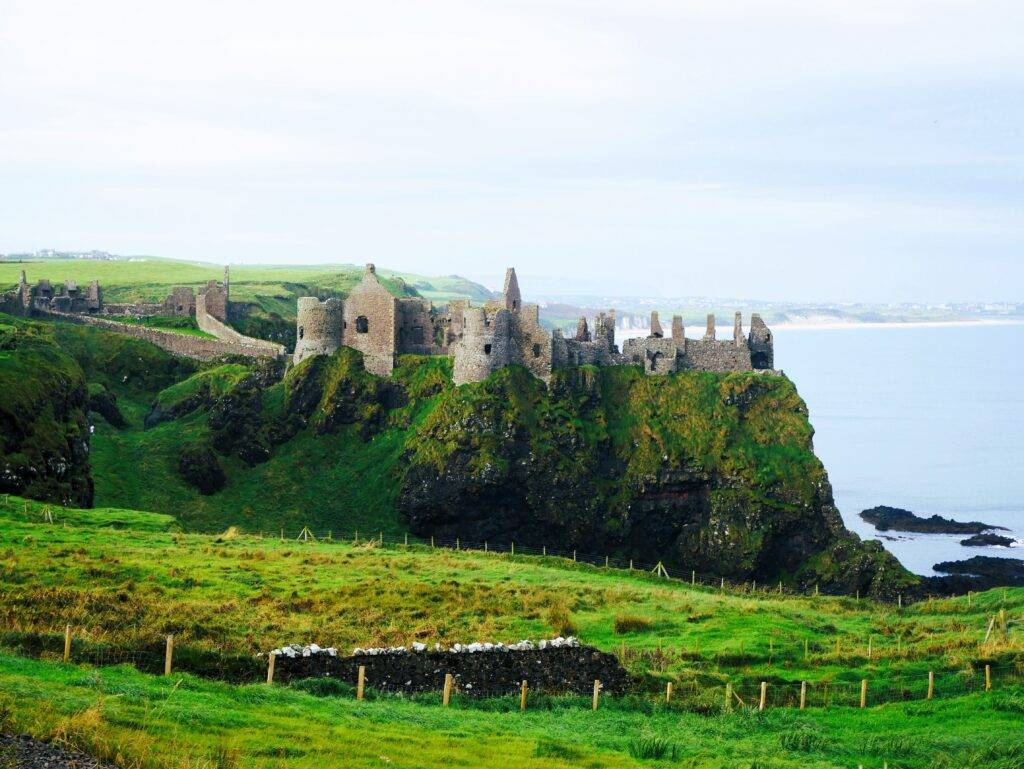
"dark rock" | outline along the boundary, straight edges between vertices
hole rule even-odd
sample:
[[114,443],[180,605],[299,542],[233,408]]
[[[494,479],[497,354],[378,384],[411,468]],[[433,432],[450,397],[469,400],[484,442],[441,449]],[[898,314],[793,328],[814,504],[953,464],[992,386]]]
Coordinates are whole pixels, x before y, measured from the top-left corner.
[[925,518],[919,516],[907,510],[885,506],[878,506],[860,513],[861,518],[874,525],[877,530],[882,531],[890,530],[921,533],[964,534],[977,534],[989,530],[1006,528],[978,522],[959,522],[936,515]]
[[91,756],[30,737],[26,735],[14,736],[0,733],[0,767],[9,767],[20,769],[115,769],[110,765],[101,763]]
[[181,476],[184,480],[205,495],[211,495],[221,490],[226,482],[226,477],[217,455],[207,446],[186,446],[179,456],[178,469]]
[[518,693],[522,680],[527,680],[531,692],[592,694],[594,680],[600,680],[604,691],[610,694],[623,694],[629,685],[628,675],[614,656],[588,646],[577,646],[525,651],[510,650],[472,653],[428,652],[337,657],[321,653],[307,657],[279,657],[275,662],[275,676],[285,680],[316,677],[330,677],[355,684],[359,666],[366,666],[366,685],[382,691],[395,692],[441,691],[447,673],[454,675],[457,690],[467,695],[496,696]]
[[266,461],[271,455],[271,442],[267,434],[267,425],[262,414],[262,389],[255,377],[247,376],[228,392],[216,399],[210,409],[209,424],[212,431],[213,447],[225,454],[236,454],[251,466]]
[[982,534],[977,534],[960,542],[961,546],[975,547],[998,546],[1008,547],[1013,545],[1016,541],[1012,538],[990,533],[984,533]]
[[973,590],[1004,586],[1024,586],[1024,560],[992,557],[988,556],[974,556],[966,560],[941,562],[933,566],[935,571],[958,576],[973,578]]
[[91,388],[89,399],[89,410],[99,414],[112,426],[120,429],[127,426],[127,421],[117,405],[116,394],[102,387]]

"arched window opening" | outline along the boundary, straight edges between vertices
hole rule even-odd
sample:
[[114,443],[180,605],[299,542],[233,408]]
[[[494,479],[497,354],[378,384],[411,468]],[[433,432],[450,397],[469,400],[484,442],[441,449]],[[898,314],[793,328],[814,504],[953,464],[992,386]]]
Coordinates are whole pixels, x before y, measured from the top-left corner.
[[491,354],[492,346],[491,344],[485,344],[484,347],[484,352],[487,356]]
[[532,347],[533,358],[539,358],[541,353],[541,348],[539,344],[535,343]]
[[300,340],[303,339],[304,335],[304,327],[300,326],[298,330],[298,337]]
[[356,320],[356,333],[368,333],[369,324],[366,316],[359,316]]

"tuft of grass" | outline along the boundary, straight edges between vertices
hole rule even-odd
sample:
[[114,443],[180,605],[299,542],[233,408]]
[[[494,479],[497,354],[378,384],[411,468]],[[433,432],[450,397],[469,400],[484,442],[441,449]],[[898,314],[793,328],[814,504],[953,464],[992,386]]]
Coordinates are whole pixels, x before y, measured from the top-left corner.
[[565,637],[576,635],[579,632],[576,624],[573,620],[569,609],[563,604],[556,604],[549,607],[546,618],[548,624],[552,631],[558,635]]
[[671,742],[661,737],[655,736],[643,736],[631,740],[628,746],[629,755],[635,758],[643,760],[660,760],[664,759],[677,760],[677,747]]
[[533,752],[534,756],[540,758],[555,758],[570,761],[574,761],[582,758],[583,754],[571,745],[561,741],[550,739],[542,739],[537,742]]
[[653,623],[647,619],[636,615],[628,614],[615,615],[614,622],[614,629],[615,633],[620,635],[647,631],[651,628]]

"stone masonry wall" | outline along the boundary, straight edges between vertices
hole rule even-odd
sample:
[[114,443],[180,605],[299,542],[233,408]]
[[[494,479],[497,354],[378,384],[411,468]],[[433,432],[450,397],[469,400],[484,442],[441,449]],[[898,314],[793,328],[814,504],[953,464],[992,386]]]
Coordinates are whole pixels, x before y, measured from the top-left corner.
[[320,654],[292,658],[281,656],[275,660],[275,678],[283,681],[315,677],[330,677],[356,685],[359,666],[365,666],[365,683],[367,687],[390,692],[439,692],[443,686],[446,673],[454,676],[456,691],[467,695],[498,696],[518,693],[522,681],[527,680],[530,692],[591,694],[595,680],[601,680],[603,691],[610,694],[623,694],[628,686],[628,675],[614,656],[587,646],[577,646],[523,651],[504,650],[469,654],[434,651],[401,654],[334,656]]
[[397,346],[396,330],[398,310],[396,298],[378,281],[374,266],[368,263],[364,272],[363,280],[352,289],[344,304],[343,343],[363,353],[365,369],[375,375],[388,376],[392,372]]
[[735,371],[748,371],[752,370],[750,350],[745,344],[741,346],[732,341],[716,340],[698,340],[686,339],[685,354],[680,358],[678,368],[682,370],[697,369],[695,370],[726,372]]
[[207,306],[208,294],[200,294],[196,299],[196,322],[201,330],[214,336],[219,340],[241,348],[252,349],[260,355],[272,357],[279,357],[285,355],[285,347],[280,344],[245,336],[209,314]]
[[271,354],[264,350],[217,340],[182,334],[90,316],[49,312],[43,312],[39,314],[62,320],[101,328],[145,340],[173,354],[205,361],[224,355],[240,355],[248,357],[267,357]]

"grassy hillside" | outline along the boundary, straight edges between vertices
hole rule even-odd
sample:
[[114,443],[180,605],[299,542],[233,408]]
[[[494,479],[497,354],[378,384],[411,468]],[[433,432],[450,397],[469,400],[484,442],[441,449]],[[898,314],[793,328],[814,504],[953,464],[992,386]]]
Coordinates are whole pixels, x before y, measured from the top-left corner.
[[[166,297],[170,287],[177,285],[200,287],[210,280],[220,280],[223,276],[223,265],[144,257],[119,259],[114,261],[49,259],[30,262],[0,262],[0,291],[12,288],[17,284],[21,270],[25,270],[31,284],[44,277],[57,284],[71,278],[81,285],[99,279],[106,301],[115,302],[157,301]],[[359,281],[363,265],[340,264],[302,266],[235,266],[231,268],[231,294],[234,301],[254,303],[267,313],[276,313],[285,318],[295,318],[295,297],[308,294],[344,295]],[[445,302],[454,298],[465,298],[480,302],[490,297],[489,292],[479,285],[458,276],[429,277],[380,269],[379,274],[395,293],[416,293],[436,301]]]
[[[96,640],[121,648],[135,648],[175,632],[179,644],[231,656],[255,654],[295,639],[344,648],[429,641],[503,640],[571,633],[603,649],[625,655],[626,667],[649,680],[719,684],[724,680],[817,681],[853,688],[866,676],[878,686],[908,676],[914,689],[924,687],[927,670],[955,672],[989,663],[1002,668],[1022,659],[1024,642],[1019,623],[1024,605],[1024,589],[1003,589],[949,600],[923,602],[901,608],[866,600],[752,593],[681,584],[619,569],[602,569],[561,559],[433,549],[428,545],[384,546],[369,543],[280,541],[277,536],[184,534],[173,530],[166,516],[108,509],[99,513],[50,507],[54,525],[45,524],[41,504],[12,498],[0,506],[0,562],[6,587],[0,598],[0,627],[27,632],[51,632],[71,623]],[[1002,609],[1007,618],[984,644],[988,620]]]
[[[159,655],[163,633],[174,633],[182,671],[165,680],[124,668],[86,669],[0,653],[0,728],[62,738],[110,759],[120,754],[125,766],[408,766],[642,766],[662,752],[664,765],[726,769],[820,767],[1017,767],[1024,756],[1016,736],[1024,722],[1024,688],[1000,676],[992,693],[962,695],[969,676],[977,688],[985,662],[1002,672],[1021,662],[1024,589],[1000,591],[900,608],[850,599],[785,597],[724,592],[556,559],[333,542],[284,542],[247,536],[182,534],[167,516],[118,510],[84,511],[49,506],[54,524],[45,523],[39,503],[0,498],[1,646],[19,648],[42,632],[49,659],[60,653],[62,626],[74,626],[76,653],[116,659],[118,651],[149,648]],[[473,702],[456,696],[453,709],[440,709],[437,694],[353,701],[350,684],[299,682],[288,687],[236,686],[190,677],[188,667],[210,674],[218,658],[243,658],[293,639],[340,646],[547,636],[572,630],[586,642],[621,655],[638,682],[636,695],[605,702],[596,714],[585,699],[533,696],[524,715],[513,698]],[[727,679],[751,703],[760,680],[770,681],[769,707],[763,714],[737,705],[732,714],[720,714],[722,685]],[[831,684],[829,706],[812,696],[809,711],[777,707],[800,679],[809,679],[814,694]],[[1003,609],[1008,623],[983,644],[988,618]],[[870,708],[855,708],[858,681],[871,679]],[[937,700],[924,701],[927,670],[937,671]],[[667,707],[657,696],[667,680],[676,684],[676,699]],[[875,706],[905,696],[909,702]]]

